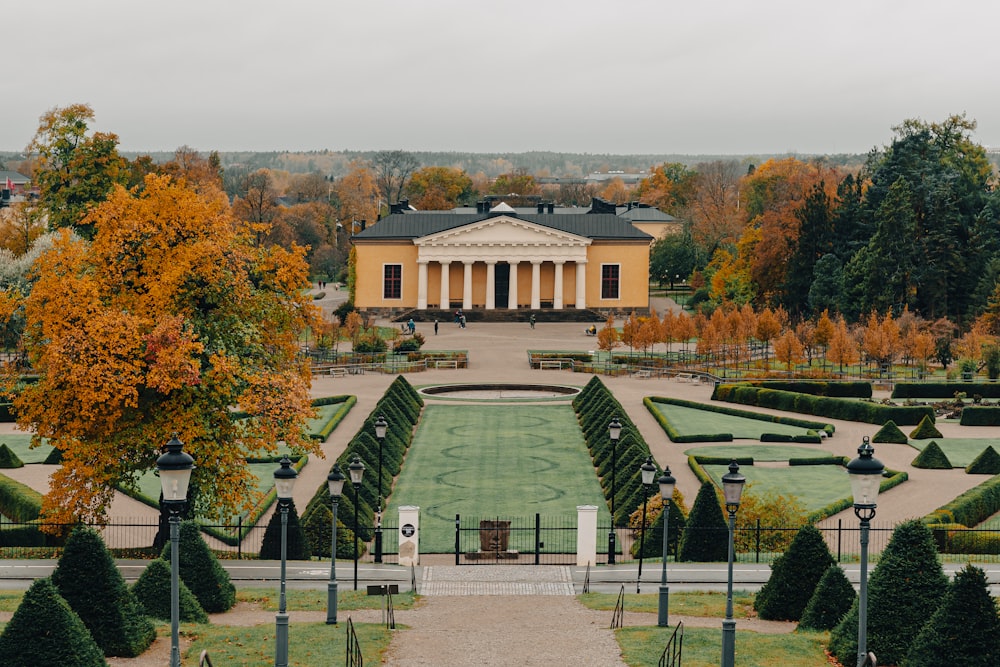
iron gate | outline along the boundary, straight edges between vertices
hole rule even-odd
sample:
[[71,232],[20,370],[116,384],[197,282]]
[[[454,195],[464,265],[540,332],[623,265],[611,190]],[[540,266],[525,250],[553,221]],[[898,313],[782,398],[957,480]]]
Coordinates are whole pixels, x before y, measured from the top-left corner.
[[543,516],[536,514],[529,517],[496,516],[482,517],[455,516],[455,565],[494,565],[498,564],[547,565],[576,565],[577,516]]

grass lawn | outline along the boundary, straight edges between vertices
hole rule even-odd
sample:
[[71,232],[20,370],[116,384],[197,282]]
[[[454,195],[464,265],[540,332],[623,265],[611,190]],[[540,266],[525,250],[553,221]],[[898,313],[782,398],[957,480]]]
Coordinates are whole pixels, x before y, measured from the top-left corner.
[[654,403],[655,408],[668,419],[681,436],[705,434],[732,433],[734,439],[750,439],[759,440],[763,433],[795,435],[806,435],[809,429],[801,427],[724,414],[711,411],[665,403]]
[[[948,458],[953,467],[966,467],[989,446],[997,444],[995,440],[976,438],[932,438],[919,440],[909,439],[909,445],[921,452],[931,441],[935,441]],[[1000,447],[994,446],[999,452]]]
[[[255,489],[260,492],[267,493],[274,485],[273,472],[280,467],[278,463],[254,463],[247,465],[251,472],[258,479]],[[138,481],[138,487],[140,494],[155,503],[158,499],[161,489],[160,479],[154,471],[149,471],[140,477]]]
[[[764,634],[742,630],[736,621],[735,663],[741,667],[814,667],[830,664],[823,649],[829,640],[829,633],[798,632],[783,634]],[[625,662],[631,667],[655,667],[666,644],[675,628],[660,628],[654,625],[622,628],[615,632]],[[721,663],[721,625],[717,628],[684,627],[683,647],[683,667],[714,667]]]
[[[748,487],[752,486],[754,494],[764,494],[770,491],[796,497],[808,513],[845,498],[851,498],[851,490],[849,480],[844,468],[840,466],[830,465],[785,466],[775,467],[747,466],[740,466],[740,473],[746,476]],[[721,489],[721,477],[728,472],[728,465],[704,465],[704,469],[712,478]]]
[[523,517],[535,515],[575,517],[577,505],[596,505],[599,509],[598,522],[610,523],[610,517],[572,408],[567,405],[430,405],[425,410],[388,507],[389,516],[394,516],[400,505],[420,506],[420,548],[423,553],[450,553],[455,550],[455,514],[471,517]]
[[736,445],[701,446],[686,450],[684,454],[688,456],[696,455],[700,456],[727,457],[734,458],[750,456],[757,462],[769,462],[786,461],[790,458],[826,458],[831,454],[817,445],[812,447],[797,445],[758,445]]
[[32,436],[29,434],[2,434],[0,437],[0,444],[6,444],[21,460],[24,464],[30,464],[43,463],[51,451],[53,447],[44,443],[33,449],[29,447]]

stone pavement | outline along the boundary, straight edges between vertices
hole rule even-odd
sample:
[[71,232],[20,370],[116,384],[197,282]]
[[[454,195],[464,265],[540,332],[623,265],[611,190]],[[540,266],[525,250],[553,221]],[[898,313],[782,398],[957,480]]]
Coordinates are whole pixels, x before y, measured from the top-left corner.
[[564,595],[571,596],[575,594],[573,579],[569,567],[559,566],[490,565],[486,566],[433,566],[424,568],[418,587],[419,594],[429,596],[512,595]]

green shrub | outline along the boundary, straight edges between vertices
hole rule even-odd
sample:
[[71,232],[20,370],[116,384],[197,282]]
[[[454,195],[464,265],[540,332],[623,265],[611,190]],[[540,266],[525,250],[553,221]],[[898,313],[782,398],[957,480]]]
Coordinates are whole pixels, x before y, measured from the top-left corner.
[[[310,547],[310,551],[314,557],[323,558],[330,558],[332,518],[332,502],[318,503],[308,506],[302,517],[303,528]],[[338,512],[337,543],[337,558],[353,559],[353,532],[343,525]]]
[[914,459],[911,464],[916,468],[927,469],[950,469],[953,467],[946,455],[937,443],[932,440]]
[[971,474],[984,474],[995,475],[1000,474],[1000,454],[990,445],[973,460],[965,469],[966,473]]
[[937,667],[943,665],[961,665],[965,667],[991,667],[1000,664],[1000,618],[997,613],[996,602],[990,594],[987,580],[984,571],[970,564],[957,573],[941,604],[917,635],[907,655],[905,663],[908,667]]
[[896,383],[892,395],[893,399],[922,398],[933,398],[952,399],[956,393],[965,393],[968,397],[978,394],[988,399],[1000,398],[1000,384],[989,382],[978,383],[974,382],[947,383],[943,382],[925,382],[921,383]]
[[0,513],[14,521],[25,522],[37,519],[41,511],[42,495],[30,487],[14,480],[0,473]]
[[6,667],[37,667],[48,666],[71,667],[107,667],[104,655],[79,616],[61,596],[49,578],[35,580],[28,590],[0,637],[0,663]]
[[994,477],[965,492],[945,505],[938,508],[923,518],[923,522],[931,525],[939,523],[958,523],[968,527],[976,526],[994,514],[1000,511],[1000,477]]
[[102,651],[108,656],[135,657],[144,652],[156,638],[155,628],[146,616],[142,606],[131,592],[121,575],[110,552],[97,532],[85,526],[77,526],[70,534],[59,562],[51,577],[60,594],[79,615]]
[[[221,613],[229,610],[236,603],[235,588],[230,581],[228,573],[224,570],[201,536],[198,526],[194,521],[183,521],[180,526],[178,551],[180,576],[203,608],[208,613]],[[169,564],[171,556],[171,542],[167,541],[160,557]]]
[[725,518],[716,493],[716,486],[710,481],[705,481],[700,488],[689,515],[679,544],[678,561],[717,562],[728,560],[728,524]]
[[773,562],[769,579],[756,595],[754,605],[761,619],[798,621],[824,572],[835,562],[820,531],[810,524],[800,528],[788,549]]
[[[898,525],[871,576],[868,589],[868,649],[878,656],[880,664],[897,665],[904,660],[914,639],[930,615],[934,613],[949,585],[940,564],[930,530],[919,521],[911,520]],[[832,654],[845,664],[852,664],[857,653],[858,607],[856,602],[831,633],[829,648]]]
[[[309,542],[306,537],[293,501],[291,501],[287,514],[286,531],[286,560],[309,560],[311,556]],[[258,558],[266,560],[279,560],[281,556],[281,513],[280,508],[276,507],[266,527]]]
[[894,421],[889,420],[878,430],[871,440],[874,443],[908,444],[907,436],[901,431]]
[[925,416],[920,423],[910,434],[909,438],[916,439],[941,438],[944,437],[939,430],[935,426],[933,421],[927,416]]
[[[132,587],[132,592],[143,606],[148,616],[165,621],[171,621],[171,565],[162,559],[153,559],[145,569]],[[207,614],[202,608],[191,591],[182,580],[178,582],[179,618],[181,622],[200,623],[208,623],[209,619]]]
[[52,447],[48,454],[43,462],[44,465],[57,465],[61,464],[62,460],[62,450],[55,447]]
[[788,434],[762,433],[760,437],[760,442],[779,442],[788,443],[792,442],[792,435]]
[[960,425],[971,426],[993,426],[1000,425],[1000,407],[990,406],[976,406],[970,405],[963,408],[960,420]]
[[7,469],[20,468],[24,466],[23,461],[8,447],[6,443],[0,443],[0,468]]
[[[656,518],[647,525],[642,556],[648,558],[661,557],[663,550],[663,522],[662,501],[658,493],[649,499],[647,510],[647,515],[652,515],[657,510]],[[669,505],[669,528],[667,536],[668,544],[668,554],[677,554],[680,537],[683,532],[686,522],[683,496],[679,490],[675,488],[672,501]],[[641,521],[634,520],[641,515],[641,506],[630,520],[630,526],[641,525]],[[633,542],[632,552],[634,557],[639,557],[639,540]]]
[[815,589],[800,618],[798,629],[821,631],[831,631],[850,609],[856,596],[853,586],[847,578],[842,568],[836,564],[832,564],[827,568]]

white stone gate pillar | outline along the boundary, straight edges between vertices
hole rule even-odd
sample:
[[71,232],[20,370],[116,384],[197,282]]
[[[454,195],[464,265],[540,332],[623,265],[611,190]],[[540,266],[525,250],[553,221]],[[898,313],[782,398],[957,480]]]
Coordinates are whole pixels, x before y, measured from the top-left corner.
[[399,514],[398,527],[399,532],[398,539],[398,565],[403,566],[414,566],[419,565],[419,506],[399,506]]
[[577,506],[578,517],[577,536],[577,566],[585,566],[589,565],[596,566],[597,562],[597,506],[589,505]]

